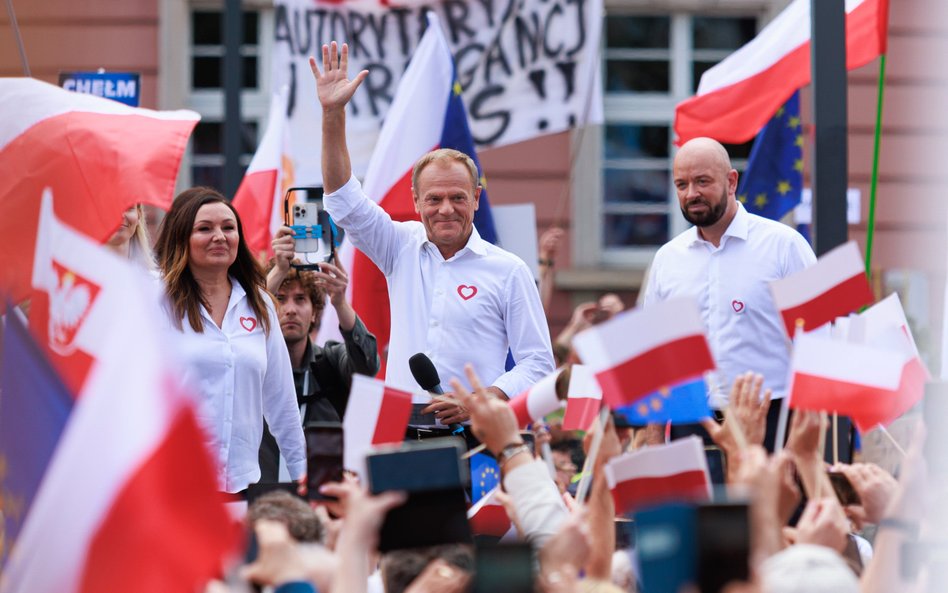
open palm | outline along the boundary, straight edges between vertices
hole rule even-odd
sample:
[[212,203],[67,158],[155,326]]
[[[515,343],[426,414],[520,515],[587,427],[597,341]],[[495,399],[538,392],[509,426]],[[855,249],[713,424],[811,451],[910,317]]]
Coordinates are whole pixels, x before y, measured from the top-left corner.
[[334,40],[330,45],[322,45],[322,52],[323,70],[319,69],[315,58],[310,56],[310,64],[317,86],[317,94],[320,102],[324,109],[344,107],[348,103],[355,91],[368,74],[367,70],[360,71],[351,81],[347,76],[348,60],[348,45],[343,43],[340,53],[337,44]]

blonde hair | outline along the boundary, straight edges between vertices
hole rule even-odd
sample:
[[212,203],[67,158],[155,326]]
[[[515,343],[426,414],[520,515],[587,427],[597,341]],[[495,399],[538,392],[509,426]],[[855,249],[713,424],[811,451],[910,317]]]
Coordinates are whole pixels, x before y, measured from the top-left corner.
[[157,267],[152,249],[146,222],[146,214],[143,205],[140,203],[135,206],[138,216],[138,222],[134,234],[129,240],[128,258],[137,263],[149,271],[155,271]]
[[433,162],[443,163],[460,162],[467,168],[472,180],[472,188],[476,190],[479,185],[479,178],[476,165],[471,157],[460,151],[448,148],[442,148],[428,152],[416,161],[413,168],[412,175],[412,186],[417,194],[418,179],[423,169]]

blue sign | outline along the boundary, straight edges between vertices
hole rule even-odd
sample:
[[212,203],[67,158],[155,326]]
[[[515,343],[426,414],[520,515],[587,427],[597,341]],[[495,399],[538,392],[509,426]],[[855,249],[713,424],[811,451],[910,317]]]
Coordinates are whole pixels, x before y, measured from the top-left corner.
[[98,72],[61,72],[59,79],[60,86],[66,90],[94,95],[115,100],[133,107],[138,107],[140,102],[140,74],[136,73]]

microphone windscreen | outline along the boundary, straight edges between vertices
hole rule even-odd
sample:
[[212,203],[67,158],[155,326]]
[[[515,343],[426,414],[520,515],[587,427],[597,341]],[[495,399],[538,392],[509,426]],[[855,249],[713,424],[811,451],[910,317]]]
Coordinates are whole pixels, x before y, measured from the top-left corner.
[[427,391],[432,391],[441,384],[439,375],[433,363],[427,355],[423,353],[417,353],[409,358],[409,367],[414,378],[419,385]]

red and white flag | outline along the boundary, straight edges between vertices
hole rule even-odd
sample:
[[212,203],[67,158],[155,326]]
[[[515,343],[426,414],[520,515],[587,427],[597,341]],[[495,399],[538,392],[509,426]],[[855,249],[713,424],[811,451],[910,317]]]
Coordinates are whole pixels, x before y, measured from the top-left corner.
[[849,416],[860,431],[868,431],[880,424],[887,426],[923,398],[927,372],[920,360],[909,352],[838,341],[810,334],[796,336],[791,363],[791,376],[788,394],[790,408],[835,412]]
[[500,487],[494,488],[468,509],[467,515],[473,535],[486,535],[501,538],[516,537],[516,529],[512,523],[506,510],[502,504],[495,499]]
[[916,343],[900,300],[898,293],[894,292],[861,313],[849,319],[848,341],[876,347],[910,353],[920,359],[920,355]]
[[570,369],[570,377],[566,407],[562,425],[563,430],[587,430],[596,418],[602,405],[602,391],[590,366],[579,364],[573,364]]
[[267,257],[272,254],[271,239],[284,223],[283,199],[284,193],[293,183],[293,166],[289,154],[289,128],[287,124],[287,88],[272,96],[267,128],[233,200],[233,204],[240,216],[244,237],[252,253],[258,256],[263,253]]
[[357,374],[353,376],[349,400],[343,424],[344,444],[344,467],[364,476],[364,462],[366,453],[375,446],[386,444],[399,443],[403,442],[411,411],[412,394],[386,386],[383,381]]
[[874,298],[865,273],[865,269],[856,243],[851,241],[824,254],[815,264],[788,277],[770,283],[775,304],[783,319],[788,336],[794,337],[797,322],[802,321],[804,330],[811,331],[832,321],[838,316],[845,315],[873,302]]
[[556,393],[556,382],[562,369],[556,369],[542,379],[532,387],[510,400],[509,404],[515,413],[519,426],[523,428],[532,423],[540,420],[549,414],[561,408],[562,404]]
[[711,499],[711,484],[702,440],[695,435],[660,446],[651,446],[613,458],[605,466],[606,479],[616,504],[616,515],[624,514],[647,505],[671,501],[699,501]]
[[60,220],[96,241],[105,241],[120,226],[122,213],[137,203],[145,203],[168,209],[173,198],[176,178],[182,155],[199,116],[191,111],[162,112],[130,107],[112,100],[68,91],[38,80],[26,78],[0,78],[0,196],[0,292],[6,292],[16,303],[28,296],[38,224],[40,196],[47,187],[57,196],[56,213]]
[[[794,0],[751,41],[702,75],[696,95],[677,105],[674,126],[679,142],[683,143],[695,137],[707,136],[726,143],[743,143],[752,139],[794,92],[811,81],[811,29],[810,0]],[[886,51],[888,14],[888,0],[846,0],[846,68],[851,70],[867,64]]]
[[61,268],[88,283],[99,282],[95,296],[79,311],[79,335],[89,334],[87,344],[94,363],[27,516],[0,583],[1,592],[59,593],[140,590],[147,592],[195,591],[219,571],[223,556],[237,549],[239,531],[220,502],[213,464],[194,412],[194,401],[177,382],[180,375],[168,361],[172,358],[157,286],[149,275],[58,221],[54,216],[51,193],[47,191],[42,200],[36,269]]
[[716,367],[704,333],[704,328],[698,308],[693,299],[679,298],[624,312],[603,323],[579,333],[573,338],[573,345],[581,360],[594,372],[602,390],[604,400],[613,409],[627,405],[648,394],[703,374]]

